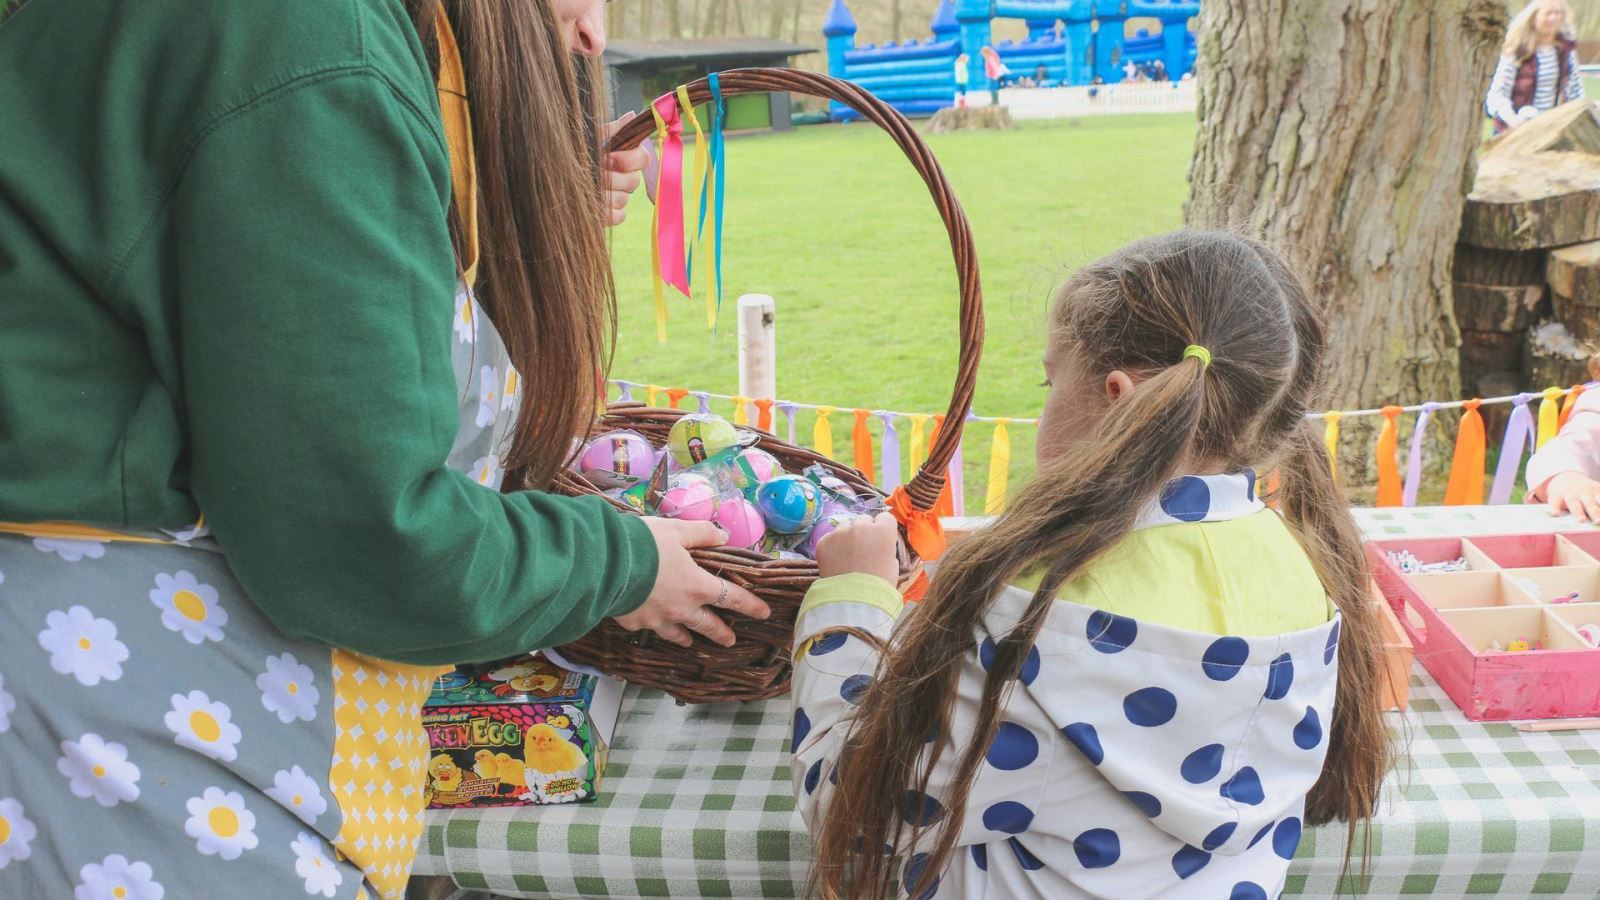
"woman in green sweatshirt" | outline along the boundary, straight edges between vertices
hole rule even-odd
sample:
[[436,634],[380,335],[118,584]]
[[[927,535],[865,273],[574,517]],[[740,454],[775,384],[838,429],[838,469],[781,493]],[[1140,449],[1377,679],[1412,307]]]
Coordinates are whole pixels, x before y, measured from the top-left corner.
[[161,898],[200,896],[399,896],[419,835],[427,746],[416,713],[439,667],[564,643],[609,616],[678,641],[732,639],[711,605],[764,617],[760,601],[696,568],[685,548],[720,542],[714,527],[623,517],[601,502],[498,487],[547,485],[594,411],[616,321],[604,232],[638,182],[636,154],[599,160],[594,63],[604,43],[600,0],[162,0],[30,0],[0,22],[0,897]]

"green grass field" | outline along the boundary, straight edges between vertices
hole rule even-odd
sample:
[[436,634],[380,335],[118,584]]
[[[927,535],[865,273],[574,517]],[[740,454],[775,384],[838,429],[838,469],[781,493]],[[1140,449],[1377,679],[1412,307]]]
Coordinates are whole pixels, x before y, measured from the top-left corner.
[[[777,301],[778,392],[782,400],[914,412],[944,412],[955,372],[957,291],[948,240],[926,189],[899,150],[875,127],[857,123],[734,139],[728,145],[723,322],[713,340],[707,330],[703,295],[687,300],[669,290],[672,316],[667,344],[655,342],[650,272],[650,205],[636,198],[613,240],[621,330],[613,377],[733,395],[737,388],[735,300],[743,293],[770,293]],[[927,136],[973,225],[984,288],[987,334],[974,409],[980,414],[1032,417],[1039,409],[1044,317],[1052,290],[1072,269],[1134,239],[1180,226],[1195,127],[1192,116],[1106,116],[1077,122],[1026,123],[1010,131]],[[975,424],[968,432],[966,458],[968,511],[981,512],[992,426]],[[1012,487],[1032,467],[1033,429],[1012,426]],[[849,414],[832,417],[836,456],[849,460]],[[802,413],[797,434],[809,444],[813,418]],[[903,454],[908,448],[909,422],[899,426]]]

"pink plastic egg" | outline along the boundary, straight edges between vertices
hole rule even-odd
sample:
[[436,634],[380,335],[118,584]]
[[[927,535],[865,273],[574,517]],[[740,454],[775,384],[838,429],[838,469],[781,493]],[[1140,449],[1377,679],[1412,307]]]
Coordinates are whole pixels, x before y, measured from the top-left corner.
[[656,451],[643,436],[631,431],[615,431],[600,435],[591,440],[579,458],[578,469],[582,472],[597,470],[640,478],[647,477],[655,465]]
[[755,547],[766,536],[766,525],[755,506],[743,498],[734,498],[721,504],[715,515],[715,522],[728,533],[728,545],[747,549]]
[[710,479],[694,473],[684,472],[673,477],[662,497],[659,510],[660,514],[665,517],[703,521],[713,521],[719,508],[717,491]]

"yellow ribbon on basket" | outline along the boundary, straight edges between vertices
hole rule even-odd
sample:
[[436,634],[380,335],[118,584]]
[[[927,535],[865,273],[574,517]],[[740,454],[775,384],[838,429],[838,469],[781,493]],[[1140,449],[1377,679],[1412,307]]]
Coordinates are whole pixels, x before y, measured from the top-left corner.
[[820,454],[831,459],[833,455],[833,444],[832,431],[829,416],[836,411],[833,407],[822,406],[817,408],[813,437],[813,448]]
[[986,515],[993,516],[1004,512],[1006,503],[1011,450],[1010,440],[1007,428],[1010,420],[1006,418],[996,419],[995,429],[991,445],[989,474],[986,492],[985,509]]
[[[708,184],[705,175],[708,164],[708,142],[700,125],[688,93],[687,85],[679,85],[676,90],[682,119],[691,125],[695,140],[694,169],[693,176],[687,181],[691,186],[691,195],[684,207],[686,224],[689,210],[700,208],[702,186]],[[706,278],[707,328],[714,328],[716,323],[716,306],[713,279]],[[688,248],[687,256],[691,261],[695,256],[695,252],[703,241],[705,222],[703,218],[698,221],[697,229],[687,236]]]
[[1331,474],[1337,481],[1338,475],[1337,454],[1340,432],[1340,423],[1343,413],[1336,411],[1330,411],[1325,414],[1325,427],[1324,440],[1329,460]]
[[1540,449],[1558,433],[1560,422],[1560,399],[1566,393],[1564,389],[1552,386],[1545,389],[1542,393],[1543,397],[1538,414],[1538,425],[1535,449]]

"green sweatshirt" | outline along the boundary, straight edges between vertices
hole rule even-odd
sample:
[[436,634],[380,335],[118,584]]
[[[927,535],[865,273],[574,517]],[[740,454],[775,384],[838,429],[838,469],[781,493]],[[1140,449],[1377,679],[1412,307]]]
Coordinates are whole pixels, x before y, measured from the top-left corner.
[[0,521],[64,520],[131,529],[184,527],[202,511],[242,584],[265,614],[287,634],[402,662],[433,664],[487,659],[564,641],[643,603],[659,563],[648,529],[599,502],[534,493],[496,494],[444,466],[458,423],[450,350],[455,275],[446,217],[451,198],[448,156],[434,87],[417,36],[399,0],[33,0],[0,25]]

